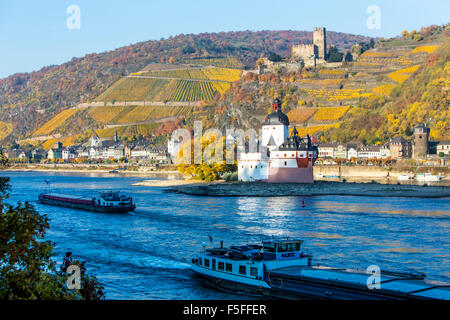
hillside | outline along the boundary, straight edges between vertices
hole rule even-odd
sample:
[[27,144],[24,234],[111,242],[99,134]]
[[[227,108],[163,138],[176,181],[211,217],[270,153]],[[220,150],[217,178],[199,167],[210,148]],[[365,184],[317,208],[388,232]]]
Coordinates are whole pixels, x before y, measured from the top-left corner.
[[287,73],[256,75],[248,75],[239,83],[235,84],[228,94],[221,99],[218,105],[223,106],[223,112],[216,116],[216,124],[222,128],[232,125],[236,127],[259,128],[270,108],[270,101],[276,96],[283,100],[283,111],[289,115],[292,126],[296,126],[300,134],[313,134],[320,137],[321,141],[338,141],[345,142],[357,140],[369,144],[383,143],[396,135],[409,136],[417,123],[423,121],[430,126],[432,140],[446,139],[450,136],[449,127],[449,105],[448,90],[450,77],[448,64],[449,44],[449,25],[442,27],[433,26],[421,29],[424,36],[420,41],[402,38],[380,40],[374,48],[363,53],[353,61],[348,62],[337,68],[319,68],[315,70],[304,69],[301,73]]
[[[21,139],[29,137],[61,111],[79,104],[93,101],[120,79],[131,74],[144,70],[146,66],[158,64],[173,64],[210,65],[218,67],[230,67],[239,69],[243,66],[254,66],[255,61],[264,53],[274,52],[287,56],[292,44],[311,41],[313,32],[299,31],[261,31],[257,32],[244,31],[238,32],[204,33],[196,35],[181,35],[157,41],[148,41],[120,48],[109,52],[89,54],[81,58],[74,58],[70,61],[61,65],[45,67],[36,72],[15,74],[0,80],[0,121],[8,128],[13,128],[10,134],[0,137],[7,140]],[[329,42],[347,50],[355,43],[368,40],[367,37],[333,32],[328,32]],[[194,99],[211,98],[211,94]],[[224,91],[216,86],[215,91]],[[92,121],[86,118],[81,121],[88,122]]]

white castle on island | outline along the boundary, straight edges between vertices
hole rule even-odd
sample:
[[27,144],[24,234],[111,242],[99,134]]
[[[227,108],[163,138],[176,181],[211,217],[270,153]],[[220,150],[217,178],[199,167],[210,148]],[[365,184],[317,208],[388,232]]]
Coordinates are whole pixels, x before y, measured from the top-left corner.
[[238,162],[238,179],[241,181],[257,181],[295,183],[314,183],[313,170],[313,166],[318,156],[318,147],[312,144],[309,135],[303,138],[300,138],[295,127],[289,137],[289,118],[281,110],[281,100],[275,99],[272,105],[273,110],[266,118],[262,128],[262,148],[263,152],[255,152],[241,153]]

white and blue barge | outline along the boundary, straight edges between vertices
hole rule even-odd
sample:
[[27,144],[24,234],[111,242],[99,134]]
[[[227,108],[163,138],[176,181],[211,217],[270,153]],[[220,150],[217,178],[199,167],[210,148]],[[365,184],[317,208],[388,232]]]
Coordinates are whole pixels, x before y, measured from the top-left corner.
[[224,248],[222,242],[219,248],[209,248],[204,247],[201,253],[193,259],[191,268],[197,276],[205,279],[212,285],[227,290],[275,298],[300,299],[355,299],[359,300],[400,299],[429,299],[450,300],[450,284],[425,280],[423,274],[416,274],[381,271],[377,276],[364,270],[359,270],[325,267],[312,265],[312,255],[307,252],[302,251],[302,240],[286,239],[271,240],[262,241],[261,245],[247,245]]

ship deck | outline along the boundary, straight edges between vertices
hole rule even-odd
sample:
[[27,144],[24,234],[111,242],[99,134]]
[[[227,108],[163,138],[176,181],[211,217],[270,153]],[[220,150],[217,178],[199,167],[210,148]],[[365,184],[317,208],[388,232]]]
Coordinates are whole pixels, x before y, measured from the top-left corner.
[[361,270],[339,269],[323,267],[290,267],[271,271],[268,275],[272,282],[284,283],[287,290],[297,291],[295,281],[321,284],[326,285],[330,288],[336,287],[354,289],[375,293],[380,295],[397,296],[400,298],[425,299],[439,299],[450,300],[450,285],[446,283],[435,282],[421,279],[411,275],[400,273],[381,272],[379,282],[380,289],[373,289],[369,290],[367,287],[367,280],[370,275]]
[[86,197],[74,195],[63,194],[57,193],[45,193],[44,195],[52,196],[57,197],[70,199],[85,200],[91,201],[94,198],[90,197]]

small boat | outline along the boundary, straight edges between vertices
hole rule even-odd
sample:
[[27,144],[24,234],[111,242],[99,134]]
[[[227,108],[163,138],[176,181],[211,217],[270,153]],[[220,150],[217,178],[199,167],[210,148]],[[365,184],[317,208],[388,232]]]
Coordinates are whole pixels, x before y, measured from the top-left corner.
[[411,299],[416,300],[439,299],[450,300],[450,284],[425,280],[425,275],[421,273],[404,273],[380,270],[376,265],[369,266],[367,270],[347,269],[313,265],[311,253],[301,250],[303,240],[293,239],[277,239],[273,238],[269,240],[262,240],[262,244],[252,244],[224,247],[222,242],[220,248],[207,248],[203,244],[203,250],[192,259],[191,269],[195,275],[219,288],[238,292],[264,296],[272,298],[293,299],[348,299],[362,300]]
[[120,192],[108,191],[106,192],[100,192],[99,196],[95,197],[86,197],[53,193],[41,193],[39,196],[39,202],[46,204],[73,208],[91,211],[99,212],[122,213],[132,211],[136,208],[132,198],[118,193]]
[[443,177],[439,174],[440,175],[434,175],[430,173],[419,173],[416,178],[418,181],[422,181],[437,182],[441,180],[442,178]]
[[398,176],[398,180],[404,181],[406,180],[410,180],[414,179],[414,175],[412,174],[402,174]]

